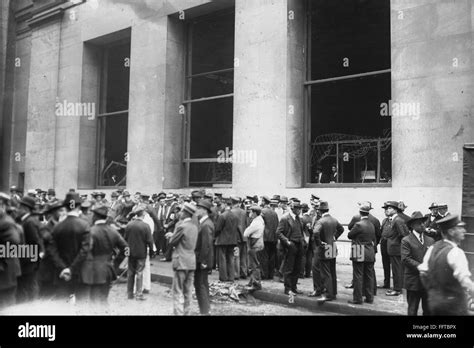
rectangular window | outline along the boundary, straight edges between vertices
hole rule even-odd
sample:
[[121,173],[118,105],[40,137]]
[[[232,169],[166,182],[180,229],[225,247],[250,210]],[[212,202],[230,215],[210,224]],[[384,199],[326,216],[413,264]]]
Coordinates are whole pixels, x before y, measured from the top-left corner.
[[186,180],[189,186],[229,186],[232,182],[232,164],[219,157],[219,153],[232,148],[233,136],[234,39],[235,13],[227,11],[195,19],[189,22],[187,28],[187,60],[186,83],[186,99],[183,104],[186,108],[186,133],[184,151],[184,160]]
[[383,115],[381,105],[390,104],[391,94],[391,48],[390,25],[390,0],[308,0],[308,57],[307,75],[305,85],[307,102],[310,155],[307,175],[309,184],[387,184],[391,182],[391,118]]
[[101,92],[100,113],[98,116],[98,186],[103,187],[107,187],[126,186],[126,180],[127,150],[128,126],[129,89],[130,77],[130,39],[125,39],[127,40],[112,44],[104,48],[103,71],[101,83]]

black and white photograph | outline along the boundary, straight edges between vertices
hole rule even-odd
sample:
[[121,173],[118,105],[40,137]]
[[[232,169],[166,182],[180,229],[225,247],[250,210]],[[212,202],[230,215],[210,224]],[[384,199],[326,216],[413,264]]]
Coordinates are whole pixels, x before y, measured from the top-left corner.
[[[143,342],[158,343],[166,331],[160,323],[173,319],[173,326],[220,322],[240,340],[256,333],[245,321],[258,318],[258,326],[285,324],[306,327],[304,336],[311,335],[312,329],[342,325],[339,339],[345,340],[343,327],[365,331],[364,322],[395,328],[387,342],[358,338],[359,343],[449,344],[474,343],[470,330],[474,310],[474,0],[0,0],[0,323],[0,346],[36,342],[74,343],[60,325],[87,325],[94,331],[100,323],[161,327],[160,332],[142,331]],[[260,332],[260,340],[279,335],[276,329]],[[120,342],[119,330],[110,340]]]

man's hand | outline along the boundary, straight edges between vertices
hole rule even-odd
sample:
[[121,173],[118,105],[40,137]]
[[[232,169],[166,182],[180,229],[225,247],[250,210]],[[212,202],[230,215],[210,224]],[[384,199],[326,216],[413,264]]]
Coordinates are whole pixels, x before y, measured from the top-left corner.
[[201,269],[207,269],[207,265],[205,264],[201,264]]
[[173,234],[173,232],[169,232],[165,234],[165,237],[169,239],[169,237],[170,239]]
[[71,274],[71,270],[68,268],[66,268],[62,270],[59,276],[59,278],[65,280],[66,282],[70,281],[72,277]]

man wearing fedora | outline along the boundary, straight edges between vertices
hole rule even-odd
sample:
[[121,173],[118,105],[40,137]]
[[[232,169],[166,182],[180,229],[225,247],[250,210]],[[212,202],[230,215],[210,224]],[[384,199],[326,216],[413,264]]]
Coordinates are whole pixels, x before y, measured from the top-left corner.
[[40,297],[47,298],[54,296],[55,292],[55,286],[57,282],[56,277],[56,272],[51,252],[52,234],[55,226],[66,217],[67,212],[62,201],[57,200],[47,204],[44,213],[48,219],[47,223],[42,225],[40,229],[40,235],[43,246],[44,253],[41,259],[38,275],[40,290]]
[[[127,291],[128,299],[144,300],[143,291],[143,280],[147,257],[153,250],[153,244],[152,233],[149,225],[143,221],[145,213],[145,209],[143,205],[138,205],[134,211],[135,217],[125,228],[125,239],[129,246],[128,271]],[[134,298],[134,287],[136,290],[136,295]]]
[[437,221],[441,219],[441,218],[438,214],[438,204],[434,202],[427,208],[430,210],[430,213],[425,215],[426,221],[425,226],[426,224],[426,229],[425,233],[426,235],[431,237],[432,238],[436,241],[442,239],[441,232],[437,223]]
[[[381,238],[381,224],[379,220],[373,215],[369,213],[367,217],[370,222],[374,225],[376,238],[375,249],[375,255],[377,252],[377,247],[380,242]],[[353,216],[353,217],[348,225],[349,232],[357,222],[361,221],[361,215],[359,211],[359,214]],[[369,210],[373,210],[372,203],[368,201],[358,203],[359,208],[363,206],[369,208]],[[374,296],[377,292],[377,286],[375,268],[373,273],[374,289]],[[353,281],[349,284],[345,285],[346,288],[353,288]]]
[[81,278],[88,288],[89,299],[92,303],[106,305],[111,286],[111,282],[117,279],[112,261],[112,257],[114,253],[114,248],[124,252],[128,245],[119,233],[107,223],[107,219],[109,212],[109,208],[103,204],[93,210],[93,225],[90,232],[92,241],[92,246],[81,268]]
[[[382,224],[382,241],[385,241],[386,248],[384,251],[384,247],[382,244],[382,261],[387,263],[387,258],[383,258],[388,256],[390,267],[392,268],[393,282],[393,289],[386,291],[386,296],[398,296],[402,293],[403,277],[401,258],[401,239],[409,234],[408,229],[403,218],[398,215],[400,211],[399,202],[395,201],[389,201],[384,203],[383,208],[387,217]],[[388,265],[384,264],[384,272],[385,276],[384,283],[384,288],[389,286],[390,278],[390,273],[386,274]]]
[[361,204],[359,209],[360,215],[360,221],[355,223],[348,234],[348,238],[352,240],[351,251],[351,258],[353,265],[353,300],[347,301],[352,304],[362,304],[362,297],[365,296],[365,302],[371,304],[374,300],[374,271],[375,255],[376,239],[375,226],[368,218],[371,208],[370,204]]
[[[176,225],[179,220],[177,211],[178,205],[173,194],[170,193],[166,196],[165,203],[163,219],[164,234],[166,234],[174,231]],[[170,262],[172,258],[172,249],[169,245],[169,241],[165,238],[166,244],[165,242],[165,246],[164,257],[160,260],[166,262]]]
[[297,289],[297,283],[300,270],[303,251],[303,226],[299,216],[301,212],[301,203],[298,201],[293,201],[290,206],[290,211],[284,214],[281,218],[276,232],[282,246],[284,255],[283,261],[281,269],[283,275],[284,289],[285,287],[284,293],[288,295],[291,294],[301,294],[302,292]]
[[[42,246],[40,236],[40,232],[41,224],[38,219],[38,216],[33,213],[37,212],[35,207],[36,203],[34,198],[26,196],[21,199],[18,211],[18,218],[23,230],[23,243],[31,248],[33,245],[38,253],[44,250],[40,250]],[[17,303],[35,300],[39,294],[38,271],[40,262],[38,254],[35,258],[21,258],[20,261],[22,275],[18,278]]]
[[327,201],[321,201],[320,203],[319,210],[322,215],[320,220],[318,220],[314,227],[313,234],[315,248],[315,255],[317,252],[320,265],[322,286],[326,292],[317,300],[320,302],[336,300],[337,290],[336,265],[337,248],[336,245],[336,241],[344,231],[343,226],[333,217],[329,213],[329,206]]
[[172,266],[174,273],[172,287],[173,293],[174,315],[190,315],[190,305],[192,297],[192,289],[194,281],[194,275],[196,268],[196,255],[195,253],[198,235],[198,227],[192,222],[192,218],[196,212],[196,208],[195,204],[185,203],[179,215],[180,222],[173,233],[169,232],[168,234],[170,246],[174,248],[172,256]]
[[474,284],[471,279],[468,262],[463,250],[459,247],[460,243],[464,240],[466,231],[464,221],[463,223],[457,215],[449,215],[437,222],[442,230],[443,239],[437,242],[429,248],[424,257],[423,262],[418,268],[423,283],[428,293],[428,306],[431,315],[468,315],[468,305],[466,292],[470,292],[471,297],[474,293]]
[[[218,217],[215,228],[215,242],[217,254],[217,266],[219,270],[219,281],[228,281],[233,282],[236,276],[239,277],[239,274],[235,275],[234,252],[234,248],[238,245],[239,233],[239,221],[236,215],[228,208]],[[233,204],[229,201],[229,205]]]
[[74,293],[79,302],[84,299],[86,295],[86,289],[80,276],[81,267],[90,249],[90,226],[85,220],[80,217],[80,209],[82,201],[78,193],[73,192],[69,192],[64,199],[64,205],[67,211],[67,215],[65,219],[57,224],[53,229],[51,244],[51,257],[57,270],[56,278],[58,282],[57,291],[57,295],[61,297],[68,298]]
[[260,264],[257,255],[260,251],[264,249],[264,234],[265,224],[263,219],[261,215],[262,209],[258,205],[254,205],[250,207],[252,221],[249,225],[244,232],[244,236],[248,239],[249,247],[249,257],[250,279],[248,286],[253,290],[261,290],[261,281]]
[[214,250],[213,239],[215,227],[213,221],[209,216],[212,210],[212,204],[210,201],[202,199],[196,206],[197,209],[196,214],[199,220],[198,234],[195,251],[196,257],[196,268],[194,282],[195,289],[201,315],[209,315],[210,309],[208,274],[212,271],[212,264],[214,259],[213,254]]
[[404,267],[404,287],[407,291],[408,313],[409,316],[417,316],[419,305],[421,300],[423,315],[429,315],[428,303],[427,298],[427,293],[422,284],[419,273],[418,266],[423,262],[423,258],[430,246],[434,244],[434,240],[425,235],[425,225],[427,219],[420,211],[415,211],[407,222],[410,234],[402,239],[401,246],[401,256]]

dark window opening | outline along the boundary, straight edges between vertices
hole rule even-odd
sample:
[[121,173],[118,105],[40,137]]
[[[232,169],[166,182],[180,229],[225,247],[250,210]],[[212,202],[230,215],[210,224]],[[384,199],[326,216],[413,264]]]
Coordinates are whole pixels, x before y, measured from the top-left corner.
[[128,117],[130,70],[130,40],[104,48],[104,60],[101,90],[101,100],[98,131],[99,137],[99,175],[98,186],[126,186],[126,169],[128,157],[127,150],[128,128]]
[[228,162],[223,162],[219,154],[227,149],[231,150],[233,141],[233,113],[234,53],[234,36],[235,14],[231,12],[223,12],[214,15],[198,18],[188,24],[188,42],[186,84],[186,118],[187,132],[184,164],[186,168],[187,182],[189,186],[209,186],[230,185],[232,181],[232,164]]
[[390,0],[314,0],[308,2],[310,14],[308,45],[308,66],[306,86],[310,113],[309,117],[310,133],[310,157],[308,179],[309,183],[387,183],[391,181],[391,118],[381,114],[381,104],[390,102],[391,96],[391,79]]

